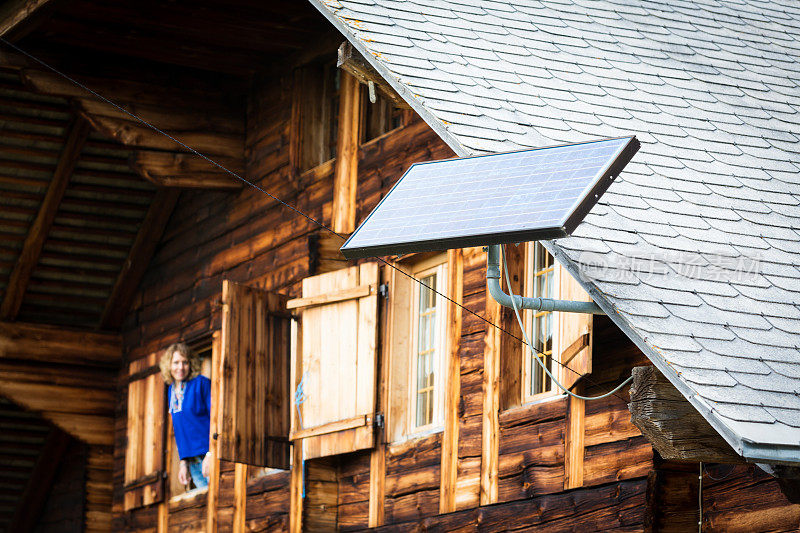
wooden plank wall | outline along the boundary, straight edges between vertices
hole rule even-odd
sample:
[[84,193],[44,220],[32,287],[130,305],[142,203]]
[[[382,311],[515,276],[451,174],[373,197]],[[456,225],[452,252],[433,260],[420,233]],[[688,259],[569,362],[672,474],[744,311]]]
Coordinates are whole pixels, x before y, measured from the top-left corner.
[[[480,507],[484,343],[486,323],[464,311],[460,339],[460,375],[455,512],[439,516],[442,437],[440,433],[386,447],[383,512],[386,530],[424,527],[497,529],[525,524],[538,525],[541,530],[644,530],[647,526],[648,488],[652,483],[653,451],[629,422],[626,390],[600,402],[586,402],[583,486],[564,491],[564,439],[568,403],[563,399],[508,410],[499,416],[497,504]],[[134,302],[124,328],[124,340],[133,360],[180,338],[186,339],[220,328],[220,294],[223,277],[300,297],[300,281],[310,274],[308,236],[317,228],[261,193],[248,188],[236,192],[184,191]],[[332,217],[332,164],[298,177],[290,171],[291,75],[280,81],[257,81],[248,106],[247,177],[327,225]],[[369,142],[359,153],[357,222],[363,219],[412,162],[453,156],[449,148],[417,117],[401,130]],[[363,452],[339,456],[328,469],[311,470],[320,493],[307,494],[306,523],[321,524],[335,515],[339,529],[350,531],[368,527],[371,454]],[[711,530],[726,530],[746,510],[736,502],[745,499],[758,508],[757,496],[743,495],[736,488],[756,488],[753,493],[767,499],[784,524],[797,524],[797,506],[787,506],[774,481],[752,471],[741,471],[707,490],[713,504],[706,521]],[[243,528],[249,531],[287,531],[289,522],[290,473],[283,471],[254,476],[248,469]],[[627,376],[633,366],[647,363],[640,352],[606,317],[595,320],[594,369],[584,391],[589,395],[604,391]],[[114,530],[149,531],[156,529],[158,514],[156,506],[123,514],[120,497],[124,453],[126,394],[121,389],[116,417]],[[485,314],[485,255],[479,250],[464,256],[463,302],[467,309]],[[217,517],[219,531],[232,531],[236,505],[234,464],[221,462]],[[169,507],[169,530],[200,531],[205,527],[204,497]],[[305,186],[300,193],[294,188],[298,178]],[[324,514],[309,517],[317,506]]]

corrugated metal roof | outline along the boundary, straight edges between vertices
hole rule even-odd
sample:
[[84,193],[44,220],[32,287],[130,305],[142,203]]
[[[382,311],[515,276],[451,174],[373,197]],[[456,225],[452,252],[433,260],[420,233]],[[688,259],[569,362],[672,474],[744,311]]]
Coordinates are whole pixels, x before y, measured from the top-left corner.
[[598,302],[734,448],[752,460],[800,462],[800,170],[800,9],[795,2],[648,1],[644,0],[531,0],[514,2],[475,0],[311,0],[460,156],[631,134],[643,142],[640,151],[573,236],[546,244]]

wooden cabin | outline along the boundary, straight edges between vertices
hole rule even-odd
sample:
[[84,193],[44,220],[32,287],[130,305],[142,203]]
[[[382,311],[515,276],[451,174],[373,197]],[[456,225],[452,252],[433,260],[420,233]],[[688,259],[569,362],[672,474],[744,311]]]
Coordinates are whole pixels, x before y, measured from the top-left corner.
[[[799,11],[789,2],[684,5],[618,1],[465,2],[379,0],[102,2],[95,0],[14,0],[0,6],[0,528],[6,531],[485,531],[798,531],[800,422],[797,284],[798,85]],[[486,253],[481,247],[347,262],[337,249],[413,163],[636,133],[643,148],[577,230],[567,239],[505,247],[514,293],[597,302],[606,314],[523,313],[535,354],[525,346],[515,314],[486,295]],[[178,459],[158,361],[167,344],[186,341],[201,357],[212,387],[210,487],[190,490],[177,480]],[[710,272],[714,258],[749,257],[748,249],[760,260],[745,281]],[[537,356],[575,395],[601,396],[634,374],[634,383],[598,401],[566,396],[535,362]],[[614,261],[642,255],[666,269],[647,273]],[[664,253],[695,253],[692,273],[677,272]]]

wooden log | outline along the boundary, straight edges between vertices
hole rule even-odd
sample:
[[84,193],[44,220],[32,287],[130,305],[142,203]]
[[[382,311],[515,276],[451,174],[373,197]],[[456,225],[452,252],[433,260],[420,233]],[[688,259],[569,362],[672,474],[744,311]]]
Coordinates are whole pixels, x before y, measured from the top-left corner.
[[127,313],[134,295],[155,251],[168,221],[177,202],[180,192],[175,189],[159,189],[154,198],[141,226],[122,269],[119,274],[105,307],[101,321],[101,328],[116,329],[121,325]]
[[10,359],[70,364],[112,366],[118,365],[122,356],[122,344],[119,335],[84,331],[50,326],[21,323],[0,322],[0,359]]
[[349,42],[345,42],[339,45],[337,66],[349,73],[361,83],[368,85],[371,81],[374,85],[376,90],[384,97],[392,102],[398,108],[410,109],[409,105],[378,73],[353,47]]
[[630,393],[631,401],[629,405],[631,420],[665,460],[681,460],[698,462],[733,463],[743,462],[743,458],[735,452],[672,384],[653,365],[633,368],[634,379]]
[[6,286],[6,293],[0,308],[0,319],[15,319],[19,311],[34,268],[38,262],[41,252],[79,156],[89,132],[89,124],[81,119],[77,119],[70,128],[56,168],[46,194],[28,234],[13,271]]
[[[244,183],[195,154],[149,150],[135,150],[131,157],[130,167],[143,177],[158,186],[164,187],[211,189],[236,190],[243,188]],[[243,161],[239,158],[231,158],[223,156],[214,156],[213,160],[238,175],[243,176]]]
[[[564,490],[577,488],[583,485],[584,469],[584,463],[585,411],[586,401],[581,399],[570,396],[568,400],[565,441],[565,467]],[[583,391],[582,383],[577,383],[573,389],[575,393],[580,395]]]
[[486,297],[486,317],[491,325],[486,326],[485,338],[483,384],[483,406],[481,483],[480,502],[482,506],[497,502],[498,496],[498,460],[499,438],[500,382],[500,349],[502,342],[502,332],[495,325],[499,325],[501,317],[501,306],[488,293],[487,288]]

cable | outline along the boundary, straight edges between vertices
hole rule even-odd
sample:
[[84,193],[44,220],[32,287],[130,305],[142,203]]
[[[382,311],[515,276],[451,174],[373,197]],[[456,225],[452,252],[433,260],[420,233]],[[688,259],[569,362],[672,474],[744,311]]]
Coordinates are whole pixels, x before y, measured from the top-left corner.
[[[231,176],[268,196],[280,204],[303,217],[319,227],[340,238],[345,239],[344,235],[340,234],[322,223],[272,194],[266,190],[223,166],[212,159],[150,123],[57,69],[27,52],[0,36],[0,41],[21,54],[60,76],[126,115],[168,138],[191,153],[201,158]],[[492,327],[522,343],[530,345],[525,334],[525,341],[485,317],[473,311],[444,294],[434,289],[428,287],[431,291]],[[407,277],[417,283],[423,285],[422,281],[382,258],[376,257],[375,259]],[[558,365],[576,374],[579,373],[556,360]]]
[[505,246],[503,246],[502,255],[505,277],[508,288],[509,295],[511,296],[513,307],[516,317],[528,348],[533,358],[556,385],[567,394],[573,397],[581,400],[590,401],[602,399],[615,394],[619,390],[632,381],[633,376],[629,377],[612,390],[599,396],[588,397],[579,395],[572,392],[561,384],[552,374],[545,364],[541,360],[540,356],[534,352],[533,346],[529,339],[526,329],[523,324],[511,286],[506,259]]
[[703,515],[703,462],[699,462],[699,470],[700,470],[698,478],[699,478],[698,493],[698,532],[702,533]]

